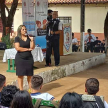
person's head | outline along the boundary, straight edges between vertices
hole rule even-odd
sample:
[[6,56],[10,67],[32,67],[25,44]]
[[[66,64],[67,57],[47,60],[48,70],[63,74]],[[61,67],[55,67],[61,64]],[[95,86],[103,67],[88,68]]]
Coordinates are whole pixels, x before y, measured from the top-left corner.
[[89,29],[87,30],[87,31],[90,36],[92,31],[93,30]]
[[18,27],[17,34],[21,39],[21,36],[25,36],[25,35],[27,32],[26,26],[25,25],[21,25]]
[[0,93],[1,91],[2,90],[5,85],[6,87],[6,77],[4,75],[0,74]]
[[58,16],[58,12],[57,11],[53,11],[52,16],[53,19],[56,19]]
[[52,11],[53,12],[50,8],[48,11],[48,16],[52,15]]
[[4,87],[1,92],[1,105],[6,107],[10,107],[11,103],[13,99],[13,97],[18,90],[19,92],[19,90],[16,86],[12,85],[7,85],[9,86]]
[[96,95],[96,94],[99,90],[99,81],[95,78],[90,78],[86,80],[85,87],[85,92],[86,92],[91,95]]
[[105,40],[102,40],[102,43],[105,43]]
[[34,75],[33,77],[32,75],[31,82],[31,88],[35,90],[41,90],[43,82],[43,78],[42,77],[38,75]]
[[96,37],[96,40],[98,40],[98,37]]
[[22,91],[18,91],[14,96],[11,106],[11,108],[33,108],[32,100],[30,95],[27,91],[23,90]]
[[74,33],[72,31],[72,39],[74,39]]
[[80,95],[74,92],[72,93],[69,92],[65,94],[62,98],[60,102],[60,104],[59,108],[82,108],[82,99]]
[[66,32],[66,41],[69,41],[69,32]]
[[41,22],[37,20],[36,23],[38,28],[41,28]]

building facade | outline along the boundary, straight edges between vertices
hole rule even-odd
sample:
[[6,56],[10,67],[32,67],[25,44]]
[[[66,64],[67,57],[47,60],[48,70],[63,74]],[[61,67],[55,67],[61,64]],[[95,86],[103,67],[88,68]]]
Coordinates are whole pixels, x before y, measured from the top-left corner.
[[[101,1],[103,0],[86,0],[85,9],[85,33],[86,33],[88,28],[92,29],[92,31],[95,35],[99,37],[100,40],[104,39],[104,21],[107,13],[108,7],[108,2],[107,0]],[[71,20],[72,24],[72,32],[76,33],[75,34],[75,37],[77,37],[79,41],[80,39],[80,10],[81,12],[80,5],[80,0],[75,0],[77,1],[73,0],[51,0],[47,1],[49,2],[49,9],[51,9],[55,11],[58,11],[59,17],[71,17],[72,21]],[[23,1],[19,0],[19,4],[16,11],[14,19],[14,30],[16,33],[18,26],[22,24],[22,2]],[[10,7],[12,2],[12,0],[7,0],[6,2],[8,7]]]

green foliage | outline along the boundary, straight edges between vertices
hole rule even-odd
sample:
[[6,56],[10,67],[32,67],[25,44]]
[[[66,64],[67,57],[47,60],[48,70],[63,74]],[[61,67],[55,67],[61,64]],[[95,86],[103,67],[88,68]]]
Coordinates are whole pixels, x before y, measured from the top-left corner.
[[3,41],[6,45],[7,49],[13,48],[14,39],[12,39],[14,38],[10,39],[10,35],[9,34],[7,35],[2,37],[1,41],[2,39],[2,43]]

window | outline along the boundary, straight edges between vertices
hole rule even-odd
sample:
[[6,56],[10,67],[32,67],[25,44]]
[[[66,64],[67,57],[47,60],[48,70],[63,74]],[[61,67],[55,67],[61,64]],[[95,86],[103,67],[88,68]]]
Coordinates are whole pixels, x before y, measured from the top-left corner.
[[64,17],[60,16],[62,17],[58,17],[62,23],[71,23],[72,18],[70,17]]

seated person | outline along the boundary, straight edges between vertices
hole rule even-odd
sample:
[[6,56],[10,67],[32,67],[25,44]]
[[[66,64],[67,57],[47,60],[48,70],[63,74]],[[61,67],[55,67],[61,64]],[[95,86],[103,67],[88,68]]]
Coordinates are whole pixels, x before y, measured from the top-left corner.
[[6,86],[6,77],[4,75],[0,74],[0,103],[1,101],[1,92],[4,86]]
[[80,95],[76,93],[72,92],[74,93],[72,93],[69,92],[65,94],[62,98],[60,102],[59,108],[82,108],[82,100]]
[[84,41],[87,46],[86,52],[87,51],[88,53],[90,49],[91,53],[92,51],[93,53],[94,43],[96,39],[96,38],[92,33],[91,35],[92,31],[93,30],[89,29],[87,30],[88,34],[85,36]]
[[32,100],[30,94],[25,90],[21,90],[23,91],[18,91],[15,95],[14,97],[10,108],[34,108],[32,102]]
[[108,108],[108,105],[106,101],[103,100],[105,99],[101,96],[96,96],[97,92],[98,94],[99,88],[99,81],[95,78],[91,78],[87,79],[87,80],[85,84],[85,93],[86,91],[87,95],[82,95],[83,102],[84,108]]
[[77,52],[78,49],[78,45],[77,47],[78,43],[77,38],[74,38],[74,33],[72,33],[72,52]]
[[94,52],[100,52],[100,47],[101,43],[100,39],[99,41],[97,36],[96,39],[97,40],[93,43],[95,44]]
[[32,75],[31,82],[31,97],[33,98],[40,99],[38,98],[45,100],[54,100],[55,99],[54,96],[53,96],[48,93],[41,93],[41,91],[43,83],[43,78],[42,77],[38,75],[34,75],[33,77]]
[[0,108],[9,108],[13,99],[14,96],[17,91],[19,91],[19,90],[16,86],[12,85],[7,85],[9,86],[4,87],[2,91],[1,92],[1,104]]
[[105,51],[105,40],[103,40],[100,46],[101,46],[101,53],[104,53]]

